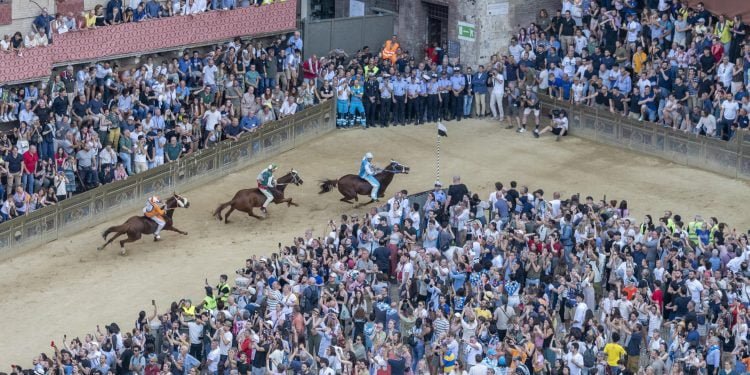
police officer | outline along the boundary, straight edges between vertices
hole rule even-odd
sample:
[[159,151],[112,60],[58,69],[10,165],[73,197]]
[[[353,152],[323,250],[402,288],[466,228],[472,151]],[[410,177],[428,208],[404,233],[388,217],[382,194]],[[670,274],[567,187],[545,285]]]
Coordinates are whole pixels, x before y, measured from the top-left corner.
[[448,78],[448,74],[446,70],[442,70],[441,77],[438,81],[440,101],[440,105],[438,109],[438,120],[442,119],[448,121],[451,117],[451,109],[449,106],[451,102],[450,100],[451,82]]
[[453,113],[454,117],[457,121],[461,121],[463,113],[463,109],[466,81],[459,67],[455,67],[453,73],[454,73],[450,80],[451,84],[451,102],[453,109]]
[[379,83],[377,82],[375,74],[369,74],[364,87],[364,99],[363,99],[366,115],[366,127],[374,126],[377,112],[378,100],[380,96]]
[[427,98],[427,85],[430,80],[430,76],[426,74],[423,74],[419,84],[419,95],[417,103],[417,125],[425,123],[426,114]]
[[393,83],[393,91],[395,107],[393,111],[394,113],[394,125],[400,124],[405,127],[405,114],[407,98],[406,98],[408,82],[403,78],[403,73],[397,72],[397,77]]
[[441,100],[440,91],[440,86],[437,74],[433,73],[429,81],[426,85],[427,99],[426,110],[426,114],[427,122],[434,122],[438,121],[439,116],[440,104]]
[[379,85],[380,97],[380,115],[381,127],[388,127],[389,123],[392,105],[393,97],[393,86],[390,79],[390,74],[385,73],[382,75],[382,79]]
[[406,122],[418,124],[418,111],[419,89],[420,83],[418,79],[413,76],[409,78],[409,82],[407,86],[407,101]]

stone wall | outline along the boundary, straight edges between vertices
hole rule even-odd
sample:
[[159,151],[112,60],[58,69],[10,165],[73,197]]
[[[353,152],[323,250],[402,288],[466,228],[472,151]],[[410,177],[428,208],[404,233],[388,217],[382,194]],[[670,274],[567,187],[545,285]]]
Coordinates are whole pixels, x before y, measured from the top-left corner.
[[[461,59],[464,64],[474,65],[487,62],[492,54],[507,54],[510,36],[518,32],[518,25],[525,26],[534,21],[540,9],[547,9],[548,13],[554,15],[555,10],[560,8],[561,0],[426,0],[433,4],[445,5],[449,7],[448,28],[448,40],[457,40],[457,27],[458,21],[474,24],[476,28],[476,38],[475,42],[465,41],[460,41],[461,49]],[[424,1],[412,0],[399,3],[399,15],[396,28],[402,44],[408,49],[419,59],[423,58],[422,48],[427,37],[427,16]],[[507,4],[508,13],[504,15],[489,15],[487,10],[502,4]]]

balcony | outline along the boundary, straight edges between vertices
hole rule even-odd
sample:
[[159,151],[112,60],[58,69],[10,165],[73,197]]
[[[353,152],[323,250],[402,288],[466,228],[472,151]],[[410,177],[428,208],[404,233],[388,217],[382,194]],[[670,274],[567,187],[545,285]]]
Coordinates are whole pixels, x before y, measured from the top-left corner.
[[212,11],[190,16],[180,16],[71,32],[55,36],[54,43],[46,47],[24,50],[22,56],[11,53],[0,54],[0,82],[7,84],[26,82],[47,78],[54,67],[75,63],[115,58],[144,53],[151,53],[172,49],[179,46],[204,45],[227,40],[238,36],[255,35],[268,35],[286,32],[296,29],[296,20],[297,0],[287,0],[264,6],[222,11]]

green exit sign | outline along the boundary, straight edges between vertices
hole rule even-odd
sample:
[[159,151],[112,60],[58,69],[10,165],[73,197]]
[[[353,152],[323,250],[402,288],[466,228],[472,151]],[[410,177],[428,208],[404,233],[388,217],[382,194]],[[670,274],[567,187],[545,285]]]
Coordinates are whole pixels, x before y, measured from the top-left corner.
[[468,41],[475,41],[476,37],[476,28],[474,24],[458,21],[458,39]]

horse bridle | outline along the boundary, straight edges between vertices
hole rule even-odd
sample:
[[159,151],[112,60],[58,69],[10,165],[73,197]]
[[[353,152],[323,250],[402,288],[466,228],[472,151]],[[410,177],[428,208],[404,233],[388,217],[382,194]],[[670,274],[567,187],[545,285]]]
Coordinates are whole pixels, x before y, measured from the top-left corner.
[[292,181],[287,183],[277,183],[276,186],[283,185],[294,184],[298,186],[300,184],[300,180],[299,176],[297,172],[290,172],[290,173],[292,176]]

